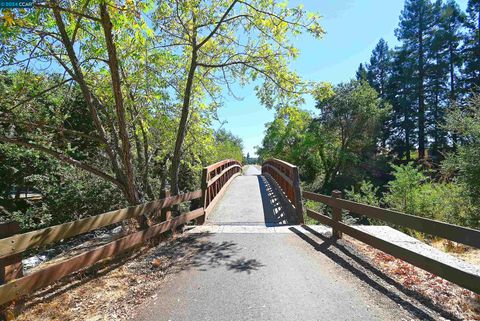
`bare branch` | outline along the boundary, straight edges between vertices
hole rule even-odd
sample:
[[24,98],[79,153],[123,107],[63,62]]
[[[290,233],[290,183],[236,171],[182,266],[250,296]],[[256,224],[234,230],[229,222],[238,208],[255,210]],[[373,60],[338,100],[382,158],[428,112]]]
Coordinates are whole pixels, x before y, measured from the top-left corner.
[[58,5],[52,4],[50,1],[49,4],[34,4],[35,7],[52,9],[56,9],[60,11],[63,11],[69,13],[86,18],[100,23],[101,19],[84,13],[78,12],[69,8],[65,8],[61,7]]
[[239,0],[234,0],[232,3],[225,12],[222,17],[208,36],[204,39],[197,45],[196,44],[196,49],[200,49],[209,39],[213,37],[213,36],[217,31],[220,27],[225,21],[226,20],[228,15],[235,5]]

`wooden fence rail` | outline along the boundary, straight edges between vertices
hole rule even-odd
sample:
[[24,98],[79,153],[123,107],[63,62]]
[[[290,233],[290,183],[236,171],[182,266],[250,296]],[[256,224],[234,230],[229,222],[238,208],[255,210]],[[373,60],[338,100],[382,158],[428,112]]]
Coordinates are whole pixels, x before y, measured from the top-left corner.
[[283,192],[294,208],[297,221],[302,224],[304,223],[303,213],[302,198],[298,168],[296,166],[281,160],[272,158],[264,162],[262,166],[262,174],[269,176],[276,182]]
[[242,166],[240,162],[232,159],[227,159],[206,167],[202,170],[202,199],[205,210],[205,217],[211,212],[234,178],[241,174],[242,170]]
[[[303,192],[303,197],[307,199],[324,203],[332,208],[334,212],[341,213],[341,210],[347,210],[353,213],[385,221],[396,225],[414,229],[418,231],[464,244],[475,247],[480,248],[480,231],[446,223],[372,206],[341,199],[338,192],[334,192],[332,197],[325,195],[308,192]],[[345,224],[341,222],[341,215],[332,215],[332,218],[314,211],[307,209],[307,215],[316,220],[333,228],[333,235],[338,238],[344,233],[380,250],[384,252],[392,255],[465,288],[480,294],[480,276],[476,274],[465,271],[459,269],[413,251],[402,247],[359,230]]]
[[[56,281],[71,273],[84,269],[98,262],[116,255],[129,249],[139,246],[169,230],[205,215],[204,207],[192,211],[153,225],[143,230],[122,237],[106,244],[64,260],[22,277],[12,280],[0,286],[0,305],[9,302],[20,296],[27,294],[32,291],[43,287]],[[18,259],[18,255],[26,250],[50,244],[128,219],[153,213],[160,213],[162,209],[178,204],[200,198],[202,194],[202,190],[170,197],[144,204],[110,212],[63,224],[31,232],[9,236],[0,240],[0,262],[4,267],[14,257]]]

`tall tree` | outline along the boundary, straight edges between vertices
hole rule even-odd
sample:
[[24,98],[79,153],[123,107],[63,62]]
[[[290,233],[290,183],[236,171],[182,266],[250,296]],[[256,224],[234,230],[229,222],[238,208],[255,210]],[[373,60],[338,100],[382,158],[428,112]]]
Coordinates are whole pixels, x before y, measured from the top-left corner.
[[[454,0],[450,0],[442,6],[439,12],[439,28],[434,37],[432,45],[432,54],[434,61],[433,71],[431,75],[432,91],[432,112],[433,118],[432,127],[432,133],[434,144],[431,148],[434,155],[440,149],[445,149],[447,146],[446,133],[443,126],[446,108],[451,108],[458,102],[459,72],[462,64],[461,53],[460,49],[462,36],[461,30],[464,19],[464,15]],[[457,137],[453,133],[452,138],[454,146],[456,145]]]
[[465,62],[463,71],[464,77],[465,89],[468,96],[470,96],[479,91],[480,85],[480,0],[469,0],[467,7],[467,16],[465,20],[465,26],[466,30],[464,38],[463,58]]
[[416,87],[415,83],[411,81],[411,76],[414,71],[414,67],[413,63],[409,58],[409,53],[405,48],[401,47],[393,52],[391,75],[388,80],[386,94],[387,100],[392,104],[392,121],[391,142],[393,150],[397,153],[400,159],[404,158],[408,162],[411,157],[410,153],[415,141],[415,126],[416,114],[415,103],[411,103],[415,100],[416,91]]
[[[368,69],[366,78],[371,86],[378,92],[383,104],[387,104],[387,85],[391,71],[392,64],[391,63],[391,54],[387,43],[384,39],[380,39],[373,51],[367,68]],[[382,126],[381,145],[385,149],[387,145],[387,141],[390,137],[391,125],[391,117],[386,117]]]
[[365,64],[361,63],[360,64],[356,72],[356,78],[357,80],[361,80],[366,81],[367,79],[367,70],[364,65]]
[[353,81],[337,85],[334,89],[334,94],[324,97],[317,97],[316,108],[320,109],[320,116],[314,120],[310,130],[310,137],[307,141],[308,152],[318,154],[323,168],[324,179],[322,189],[330,186],[349,164],[355,164],[367,154],[371,152],[377,138],[382,120],[390,110],[380,107],[381,99],[379,99],[378,94],[366,81]]
[[[45,153],[63,162],[77,167],[112,183],[122,190],[123,194],[130,204],[136,204],[142,201],[147,190],[147,186],[141,186],[134,165],[134,156],[132,148],[132,121],[139,127],[145,126],[144,119],[138,110],[142,104],[132,92],[138,89],[131,86],[134,79],[130,73],[138,72],[138,62],[145,58],[141,53],[145,52],[142,47],[145,43],[146,26],[140,8],[144,8],[143,3],[136,7],[126,4],[120,7],[110,1],[92,2],[87,0],[69,3],[53,0],[37,4],[35,10],[24,12],[4,11],[3,16],[5,23],[1,24],[2,59],[1,67],[8,70],[9,68],[29,70],[35,72],[46,70],[45,66],[54,66],[50,70],[65,75],[56,79],[56,83],[33,96],[4,107],[0,116],[10,121],[14,129],[19,129],[21,123],[28,121],[31,129],[40,128],[46,132],[37,136],[32,129],[29,133],[16,130],[4,131],[0,137],[1,142],[19,145]],[[103,152],[91,159],[78,159],[63,148],[48,144],[47,128],[50,134],[62,129],[56,124],[42,125],[52,119],[39,119],[33,110],[28,111],[30,101],[43,95],[47,95],[61,86],[72,83],[78,87],[85,102],[85,108],[81,113],[88,113],[94,129],[92,133],[70,132],[70,136],[81,136],[85,138],[98,141]],[[159,85],[159,81],[154,79],[143,67],[140,74],[150,83],[151,89]],[[136,33],[126,29],[127,26],[136,28]],[[62,117],[62,111],[56,110],[56,117]],[[23,109],[25,113],[19,113],[18,109]]]
[[179,175],[185,138],[189,125],[192,108],[199,108],[199,100],[203,94],[208,96],[210,100],[219,103],[221,91],[220,86],[226,86],[229,91],[234,80],[243,83],[258,80],[264,83],[256,88],[261,102],[270,107],[279,102],[284,104],[289,99],[297,100],[301,99],[300,93],[306,91],[299,77],[288,68],[288,61],[298,56],[298,51],[288,39],[302,32],[309,32],[319,38],[323,33],[315,14],[308,14],[302,7],[288,8],[287,3],[274,0],[263,0],[245,1],[241,0],[201,1],[171,0],[163,2],[156,10],[155,28],[164,31],[164,36],[161,45],[167,46],[173,44],[178,48],[177,62],[181,62],[177,69],[183,71],[174,75],[175,88],[179,101],[180,115],[170,173],[171,192],[176,195],[179,191]]
[[370,85],[375,89],[376,89],[382,99],[386,99],[386,88],[389,74],[391,66],[391,54],[387,43],[383,38],[379,40],[372,53],[368,67],[368,74],[367,78]]
[[415,73],[411,79],[415,81],[417,94],[416,97],[418,129],[418,155],[420,159],[425,158],[425,154],[427,141],[426,136],[426,113],[425,90],[426,74],[428,66],[428,48],[437,22],[435,18],[435,9],[433,4],[428,0],[407,0],[401,13],[399,27],[395,30],[397,38],[402,41],[405,49],[409,54],[409,58],[414,62],[415,68]]

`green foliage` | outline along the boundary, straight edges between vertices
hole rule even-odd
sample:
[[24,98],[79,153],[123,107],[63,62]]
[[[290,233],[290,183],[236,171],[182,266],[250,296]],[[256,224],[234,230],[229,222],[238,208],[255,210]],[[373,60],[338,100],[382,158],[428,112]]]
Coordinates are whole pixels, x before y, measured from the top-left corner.
[[480,226],[480,200],[479,202],[480,189],[480,95],[474,95],[471,99],[468,107],[463,110],[459,108],[452,109],[447,115],[446,128],[457,134],[462,139],[463,144],[457,147],[456,153],[450,153],[442,164],[444,173],[448,176],[454,175],[456,181],[464,187],[465,193],[476,207],[476,215],[472,217],[472,225]]
[[14,220],[19,222],[23,231],[31,230],[45,227],[83,218],[88,216],[97,215],[115,209],[121,208],[127,205],[120,191],[113,185],[100,179],[73,167],[58,167],[56,171],[30,175],[26,179],[33,190],[43,195],[41,201],[32,202],[29,206],[21,209],[10,211],[9,215],[3,215],[0,220]]
[[[377,206],[384,206],[401,212],[432,219],[460,225],[474,227],[478,228],[480,226],[476,214],[474,205],[466,194],[465,185],[454,183],[433,182],[428,177],[419,167],[411,164],[398,166],[392,165],[394,170],[393,175],[394,179],[388,183],[388,190],[381,198],[379,195],[379,189],[369,182],[362,181],[358,193],[353,188],[346,191],[346,197],[351,200],[357,202]],[[370,219],[370,221],[376,224],[385,224],[384,222]]]
[[419,190],[422,182],[426,180],[426,176],[421,172],[420,168],[410,163],[407,165],[393,166],[394,172],[394,180],[388,182],[389,192],[385,197],[385,201],[390,207],[406,213],[412,213],[416,212],[415,203],[414,199]]
[[304,155],[301,144],[305,138],[305,133],[312,119],[309,113],[298,108],[292,107],[282,107],[277,111],[273,122],[266,124],[267,129],[262,142],[262,146],[258,148],[257,154],[259,155],[260,159],[265,160],[272,157],[278,158],[298,165]]
[[342,175],[349,176],[355,166],[373,156],[373,149],[381,121],[388,111],[388,108],[380,108],[381,103],[375,90],[366,81],[353,81],[333,87],[329,84],[321,83],[316,87],[315,94],[317,101],[317,108],[321,111],[317,117],[313,117],[308,112],[292,107],[288,107],[278,110],[274,121],[268,124],[265,136],[262,142],[262,146],[258,148],[258,155],[263,159],[274,157],[280,158],[299,166],[303,180],[310,185],[310,189],[319,190],[325,190],[331,188],[336,179]]
[[237,160],[241,162],[243,159],[243,143],[241,138],[237,137],[230,132],[223,129],[219,129],[214,133],[215,139],[215,156],[211,163],[214,163],[226,159],[233,159]]
[[379,187],[374,186],[371,182],[363,180],[359,185],[359,189],[358,192],[355,191],[353,185],[350,190],[346,190],[345,193],[346,198],[355,202],[366,204],[379,207],[380,205],[380,200],[378,196],[379,194]]

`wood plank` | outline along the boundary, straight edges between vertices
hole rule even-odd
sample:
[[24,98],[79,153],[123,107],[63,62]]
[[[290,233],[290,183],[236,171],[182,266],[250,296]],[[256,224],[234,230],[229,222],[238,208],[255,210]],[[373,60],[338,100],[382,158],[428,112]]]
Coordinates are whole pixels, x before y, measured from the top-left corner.
[[178,195],[136,206],[113,211],[106,213],[42,229],[22,234],[20,234],[0,240],[0,258],[23,252],[28,249],[49,244],[78,235],[106,226],[123,221],[123,220],[136,217],[146,212],[154,211],[158,211],[163,208],[201,197],[202,192],[199,190],[194,192]]
[[210,172],[227,163],[232,162],[237,164],[241,166],[241,163],[238,161],[234,159],[226,159],[213,164],[206,167],[208,172]]
[[241,172],[242,167],[240,165],[236,164],[234,164],[225,169],[220,173],[215,176],[214,178],[210,179],[207,183],[207,187],[209,187],[213,184],[219,179],[227,172],[232,169],[236,167],[238,167]]
[[[15,254],[7,257],[0,259],[0,284],[6,283],[12,280],[23,276],[22,254]],[[20,227],[19,223],[14,221],[0,223],[0,238],[9,237],[16,234],[20,233]]]
[[342,199],[335,199],[325,195],[308,192],[303,192],[303,197],[307,199],[321,202],[332,207],[340,207],[356,214],[363,215],[373,218],[386,221],[393,224],[409,228],[428,234],[451,240],[460,243],[478,248],[480,248],[480,231],[473,229],[429,219],[373,206],[357,203]]
[[327,216],[311,210],[307,210],[307,215],[312,218],[317,220],[322,223],[330,226],[348,235],[382,251],[401,259],[409,263],[452,282],[460,286],[476,293],[480,293],[480,276],[461,270],[415,252],[371,235],[347,225],[333,220]]
[[210,212],[214,209],[216,205],[223,195],[228,187],[235,177],[239,176],[242,173],[236,173],[229,179],[215,196],[213,200],[211,200],[208,206],[205,210],[205,212],[206,218]]
[[266,161],[263,163],[274,162],[275,162],[283,165],[287,167],[293,168],[296,167],[296,166],[292,164],[287,162],[280,159],[275,158],[271,158]]
[[21,278],[15,280],[0,287],[0,305],[11,301],[16,298],[27,294],[35,290],[50,284],[62,278],[71,273],[78,271],[94,264],[100,261],[118,254],[124,251],[143,244],[152,238],[160,234],[196,218],[204,214],[204,209],[200,208],[193,211],[186,213],[168,221],[154,225],[145,230],[134,233],[97,248],[75,256],[57,264],[50,266]]
[[297,166],[292,169],[293,180],[294,198],[295,198],[294,203],[298,220],[300,224],[304,224],[303,208],[302,197],[300,182],[299,172]]
[[276,174],[277,174],[285,180],[289,185],[293,186],[293,180],[285,174],[275,167],[271,165],[267,164],[262,165],[265,167],[267,167],[273,169]]

